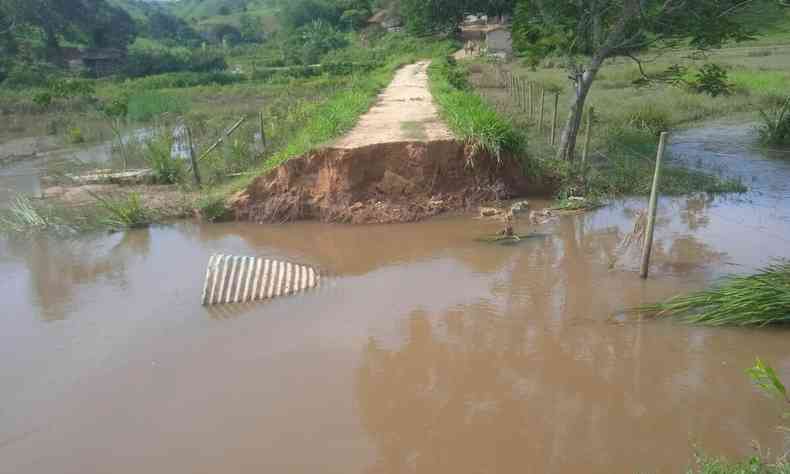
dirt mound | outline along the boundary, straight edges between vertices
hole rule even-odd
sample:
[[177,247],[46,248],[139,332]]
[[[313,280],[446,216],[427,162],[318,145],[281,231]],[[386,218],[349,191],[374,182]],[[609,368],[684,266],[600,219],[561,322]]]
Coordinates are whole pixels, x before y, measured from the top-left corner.
[[489,156],[473,156],[468,148],[456,141],[384,143],[351,149],[327,148],[288,161],[278,168],[256,179],[245,191],[234,197],[233,208],[238,219],[260,222],[283,222],[307,219],[314,219],[327,222],[372,223],[410,222],[449,211],[464,210],[485,201],[535,194],[543,190],[523,176],[519,163],[513,158],[503,157],[501,164]]

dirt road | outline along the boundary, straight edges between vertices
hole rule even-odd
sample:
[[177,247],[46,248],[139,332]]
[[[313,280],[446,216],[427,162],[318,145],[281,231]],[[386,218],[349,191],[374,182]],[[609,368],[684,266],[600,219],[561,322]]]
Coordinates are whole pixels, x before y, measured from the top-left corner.
[[428,142],[454,139],[453,135],[439,117],[437,108],[434,103],[428,85],[427,69],[430,61],[422,61],[399,69],[392,82],[379,96],[377,103],[362,117],[354,129],[332,146],[332,148],[351,149],[377,144],[412,141]]

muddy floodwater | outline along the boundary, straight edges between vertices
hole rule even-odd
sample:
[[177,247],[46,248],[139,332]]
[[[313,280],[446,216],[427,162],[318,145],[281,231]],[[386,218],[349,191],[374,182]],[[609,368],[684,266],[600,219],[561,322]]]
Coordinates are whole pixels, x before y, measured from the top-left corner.
[[[790,334],[789,330],[697,328],[666,321],[640,321],[622,313],[627,308],[702,287],[724,274],[748,272],[779,256],[790,257],[790,162],[752,146],[750,128],[723,124],[675,134],[673,151],[694,166],[719,167],[744,180],[753,190],[746,195],[712,198],[705,195],[662,199],[651,278],[645,282],[637,278],[637,251],[620,246],[646,199],[627,199],[587,215],[568,217],[535,229],[521,222],[519,230],[536,233],[519,245],[503,246],[475,242],[476,237],[498,231],[500,224],[467,216],[446,217],[417,224],[357,227],[308,223],[272,226],[238,223],[205,225],[187,223],[65,242],[45,239],[0,242],[0,473],[275,473],[476,473],[683,472],[692,463],[694,447],[728,457],[752,455],[752,441],[777,454],[783,448],[779,407],[752,387],[744,372],[758,356],[771,362],[786,381],[790,381]],[[320,266],[328,276],[319,290],[264,303],[206,309],[199,305],[205,265],[212,252],[273,257]]]

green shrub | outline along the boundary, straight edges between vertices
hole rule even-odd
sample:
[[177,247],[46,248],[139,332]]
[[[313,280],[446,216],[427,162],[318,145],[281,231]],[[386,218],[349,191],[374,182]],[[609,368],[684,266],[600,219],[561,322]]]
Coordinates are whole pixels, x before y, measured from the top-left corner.
[[52,104],[53,98],[51,93],[47,91],[40,91],[33,94],[32,99],[33,103],[39,106],[44,108],[48,107]]
[[146,164],[152,169],[154,182],[158,184],[173,184],[179,182],[184,175],[185,167],[182,160],[172,157],[173,136],[165,131],[155,135],[153,138],[146,143],[145,158]]
[[723,68],[716,64],[710,63],[702,66],[700,70],[696,73],[694,78],[689,84],[692,89],[698,93],[703,93],[715,97],[722,95],[731,95],[733,86],[728,80],[728,72]]

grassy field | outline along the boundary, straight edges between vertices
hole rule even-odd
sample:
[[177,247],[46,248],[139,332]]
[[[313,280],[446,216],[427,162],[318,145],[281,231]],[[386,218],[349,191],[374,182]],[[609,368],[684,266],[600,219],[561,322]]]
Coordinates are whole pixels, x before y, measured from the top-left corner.
[[[157,150],[168,150],[172,142],[172,132],[179,122],[190,128],[196,153],[199,157],[228,128],[242,117],[247,119],[225,143],[199,162],[199,168],[204,184],[199,206],[205,215],[217,216],[222,214],[220,202],[245,186],[256,176],[292,157],[300,155],[341,135],[352,128],[361,114],[368,110],[380,90],[388,84],[399,67],[422,58],[446,56],[458,47],[451,41],[429,41],[398,34],[385,35],[369,48],[353,42],[346,50],[333,53],[333,57],[374,66],[335,73],[328,71],[316,75],[312,72],[305,77],[290,73],[251,77],[219,74],[176,73],[123,81],[96,81],[95,94],[92,98],[62,101],[45,108],[32,103],[37,90],[3,91],[0,95],[0,105],[20,123],[20,135],[55,133],[65,140],[76,126],[86,141],[111,139],[113,122],[99,111],[100,105],[118,100],[126,101],[128,109],[122,121],[123,129],[147,128],[153,131],[140,139],[116,144],[110,167],[120,169],[124,161],[130,167],[150,167],[161,171],[162,182],[180,184],[187,192],[193,188],[192,177],[186,166],[160,168]],[[266,145],[262,150],[256,135],[260,133],[259,111],[263,113]],[[60,125],[54,130],[49,121],[57,121]]]
[[[591,138],[591,162],[596,165],[584,169],[550,160],[555,151],[545,140],[545,132],[538,133],[534,124],[525,120],[524,112],[506,91],[502,72],[511,73],[549,91],[546,103],[546,120],[550,122],[553,105],[553,91],[559,91],[559,127],[564,123],[571,92],[564,58],[550,58],[534,70],[518,61],[501,65],[478,59],[468,62],[471,80],[481,95],[487,98],[501,114],[508,117],[529,135],[528,152],[532,158],[543,159],[543,166],[565,178],[564,194],[572,193],[607,195],[648,193],[658,133],[694,124],[699,121],[740,114],[744,120],[757,120],[759,110],[777,106],[790,91],[790,48],[777,45],[751,45],[711,52],[703,59],[692,59],[687,51],[672,51],[659,56],[645,55],[644,68],[649,75],[659,74],[676,64],[686,68],[684,79],[693,79],[701,66],[710,63],[718,64],[727,71],[732,94],[713,97],[695,91],[688,87],[659,82],[643,85],[638,82],[642,76],[636,63],[626,58],[611,60],[602,69],[593,86],[587,105],[596,108]],[[739,183],[670,166],[665,175],[663,189],[665,193],[676,194],[698,191],[724,192],[744,190]],[[582,133],[577,149],[579,155],[584,142]]]

